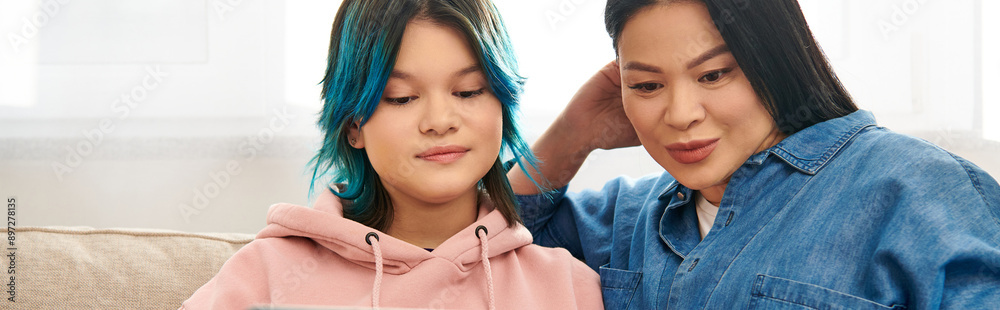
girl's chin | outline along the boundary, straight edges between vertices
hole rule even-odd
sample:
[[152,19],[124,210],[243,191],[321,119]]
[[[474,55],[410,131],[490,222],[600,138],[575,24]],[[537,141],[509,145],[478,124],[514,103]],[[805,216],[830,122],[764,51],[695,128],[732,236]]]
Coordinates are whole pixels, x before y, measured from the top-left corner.
[[466,195],[470,195],[470,192],[474,193],[478,190],[474,185],[470,188],[439,188],[431,192],[425,192],[420,195],[421,200],[430,203],[445,203],[459,199]]

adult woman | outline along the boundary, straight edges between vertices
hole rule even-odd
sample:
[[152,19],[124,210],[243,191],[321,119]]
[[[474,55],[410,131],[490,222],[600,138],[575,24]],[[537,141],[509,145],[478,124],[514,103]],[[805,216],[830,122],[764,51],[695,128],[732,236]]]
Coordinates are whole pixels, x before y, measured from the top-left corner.
[[[524,219],[539,245],[564,247],[600,273],[607,309],[732,309],[880,309],[977,308],[1000,304],[1000,187],[993,178],[974,165],[931,144],[877,127],[871,112],[858,111],[816,45],[795,0],[714,1],[609,0],[605,20],[619,58],[592,78],[533,148],[554,188],[561,188],[552,200],[536,196],[521,197]],[[616,179],[599,191],[565,194],[564,186],[592,149],[634,145],[636,138],[667,173],[636,180]],[[518,194],[538,193],[516,168],[509,175]]]

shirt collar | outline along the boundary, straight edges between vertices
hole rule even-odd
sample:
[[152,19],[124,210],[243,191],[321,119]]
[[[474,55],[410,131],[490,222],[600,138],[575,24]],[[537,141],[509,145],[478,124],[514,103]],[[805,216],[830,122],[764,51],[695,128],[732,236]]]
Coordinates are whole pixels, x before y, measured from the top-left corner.
[[761,164],[769,154],[774,154],[790,165],[803,172],[811,175],[816,173],[825,166],[828,161],[833,157],[860,132],[865,128],[877,126],[874,116],[870,111],[859,110],[848,115],[818,123],[802,130],[788,137],[770,149],[752,156],[748,159],[747,163]]
[[[677,202],[685,203],[689,200],[685,199],[691,194],[692,190],[682,185],[676,180],[672,180],[666,188],[660,192],[661,193],[657,196],[658,200],[664,200],[671,204],[668,208],[676,207]],[[665,172],[664,173],[665,176],[669,176],[669,173]],[[677,193],[681,193],[678,197]],[[675,201],[674,199],[678,199]]]
[[[825,121],[806,128],[786,138],[773,147],[752,156],[745,163],[760,165],[771,154],[776,155],[788,164],[805,173],[814,174],[820,170],[832,157],[858,133],[865,128],[876,126],[874,115],[870,111],[860,110],[846,116]],[[670,202],[670,209],[686,202],[693,191],[674,180],[662,191],[656,198]],[[679,198],[676,193],[680,193],[685,197],[675,201],[674,198]]]

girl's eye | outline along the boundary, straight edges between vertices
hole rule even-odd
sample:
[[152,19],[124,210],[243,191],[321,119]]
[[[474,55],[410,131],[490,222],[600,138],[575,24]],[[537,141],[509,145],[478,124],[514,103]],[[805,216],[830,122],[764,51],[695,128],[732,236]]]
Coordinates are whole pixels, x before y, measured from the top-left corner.
[[453,93],[455,96],[466,99],[475,97],[480,95],[484,93],[484,89],[477,89],[479,90],[467,91],[462,91]]
[[711,72],[702,76],[699,80],[700,82],[707,83],[713,83],[718,81],[727,73],[731,71],[730,69],[722,69],[724,70],[719,70]]
[[649,93],[657,90],[663,86],[663,85],[656,83],[640,83],[633,85],[629,86],[629,88],[641,93]]
[[416,99],[416,97],[411,96],[409,97],[388,98],[384,98],[384,101],[391,104],[398,105],[403,105],[408,103],[411,101]]

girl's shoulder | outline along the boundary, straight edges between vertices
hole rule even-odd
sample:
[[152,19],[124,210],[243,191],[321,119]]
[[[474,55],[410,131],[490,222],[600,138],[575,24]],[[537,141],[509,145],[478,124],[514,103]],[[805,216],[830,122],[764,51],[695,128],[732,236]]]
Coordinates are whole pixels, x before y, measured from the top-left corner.
[[314,240],[305,237],[291,236],[286,237],[272,237],[255,239],[243,247],[234,254],[227,263],[241,265],[248,268],[251,267],[264,269],[265,270],[274,267],[283,268],[293,262],[299,262],[307,260],[315,260],[321,253],[319,246]]
[[514,252],[519,265],[526,266],[537,269],[547,275],[557,274],[561,272],[576,277],[580,277],[597,279],[598,275],[595,271],[591,269],[582,261],[573,256],[568,250],[561,248],[544,247],[536,244],[529,244],[516,249]]

